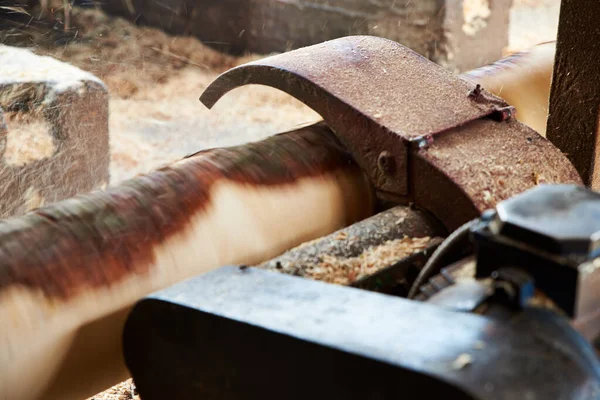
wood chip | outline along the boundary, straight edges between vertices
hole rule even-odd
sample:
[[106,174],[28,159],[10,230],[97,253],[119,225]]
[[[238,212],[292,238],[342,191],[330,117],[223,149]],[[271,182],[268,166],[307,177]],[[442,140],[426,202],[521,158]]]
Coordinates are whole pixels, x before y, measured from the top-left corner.
[[336,240],[344,240],[348,238],[348,234],[346,232],[340,231],[336,236]]

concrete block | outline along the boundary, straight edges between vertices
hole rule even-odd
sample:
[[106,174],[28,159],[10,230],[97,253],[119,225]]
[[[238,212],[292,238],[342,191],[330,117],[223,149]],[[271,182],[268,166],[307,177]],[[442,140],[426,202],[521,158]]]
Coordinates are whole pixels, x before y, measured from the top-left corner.
[[191,34],[217,49],[236,54],[251,52],[263,54],[289,50],[349,35],[371,35],[385,37],[405,45],[428,58],[457,72],[480,66],[500,58],[503,50],[508,44],[508,28],[511,0],[384,0],[374,1],[352,0],[165,0],[161,1],[135,0],[128,1],[109,0],[98,2],[105,10],[175,34]]
[[4,110],[0,115],[0,218],[22,214],[41,205],[81,194],[106,185],[109,179],[108,92],[103,82],[93,75],[49,57],[41,57],[25,49],[0,45],[0,107]]

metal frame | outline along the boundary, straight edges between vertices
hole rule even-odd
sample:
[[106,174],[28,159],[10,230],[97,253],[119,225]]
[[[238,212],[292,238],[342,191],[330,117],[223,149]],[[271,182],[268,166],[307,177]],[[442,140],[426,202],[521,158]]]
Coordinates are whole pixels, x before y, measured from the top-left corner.
[[568,156],[586,184],[594,189],[600,189],[600,167],[596,161],[596,152],[598,137],[598,123],[600,104],[600,2],[593,0],[562,0],[558,33],[556,54],[550,100],[547,137]]

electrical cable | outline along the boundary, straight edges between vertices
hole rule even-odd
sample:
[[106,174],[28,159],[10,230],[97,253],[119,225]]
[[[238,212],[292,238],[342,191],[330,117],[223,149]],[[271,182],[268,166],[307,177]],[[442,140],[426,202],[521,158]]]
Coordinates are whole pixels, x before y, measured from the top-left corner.
[[456,248],[459,244],[468,238],[472,225],[479,220],[475,219],[464,224],[454,231],[448,237],[434,252],[425,265],[421,270],[413,284],[408,294],[408,299],[412,299],[418,294],[420,287],[426,283],[431,278],[435,275],[440,272],[444,265],[441,262],[448,253]]

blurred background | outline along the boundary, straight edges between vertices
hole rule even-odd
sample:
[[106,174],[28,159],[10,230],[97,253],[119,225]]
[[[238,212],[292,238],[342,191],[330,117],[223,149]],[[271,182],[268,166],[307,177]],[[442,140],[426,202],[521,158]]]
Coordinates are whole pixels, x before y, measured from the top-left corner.
[[[234,66],[282,49],[286,44],[291,48],[303,44],[300,40],[293,44],[289,37],[302,39],[303,34],[319,37],[308,27],[302,32],[302,22],[285,25],[287,37],[277,38],[277,28],[272,20],[282,17],[244,9],[245,0],[195,1],[106,0],[99,2],[88,0],[39,0],[23,2],[3,0],[0,39],[3,44],[28,48],[38,54],[51,56],[93,73],[105,82],[110,91],[110,108],[111,184],[152,169],[204,148],[236,144],[259,139],[275,133],[318,120],[319,116],[295,100],[273,89],[262,87],[244,87],[227,96],[210,113],[197,101],[204,88],[220,73]],[[502,47],[503,54],[525,49],[537,43],[555,39],[557,27],[560,0],[514,0],[510,10],[503,10],[509,18],[507,45]],[[369,25],[366,33],[377,34],[378,23],[355,23],[346,30],[349,34],[366,32],[358,28]],[[462,6],[464,14],[478,14],[476,8],[490,4],[485,0],[469,1]],[[266,33],[253,35],[242,27],[250,24],[248,14],[252,14],[254,29]],[[326,16],[321,33],[335,25]],[[25,141],[18,144],[24,153],[34,141]],[[409,15],[401,17],[418,24],[428,24]],[[388,32],[403,32],[403,25],[386,28]],[[481,50],[478,45],[467,50],[474,54]],[[346,1],[351,7],[362,4],[356,1]],[[480,59],[480,65],[496,59]],[[306,13],[306,9],[299,9],[300,17]],[[271,3],[295,3],[279,0]]]

